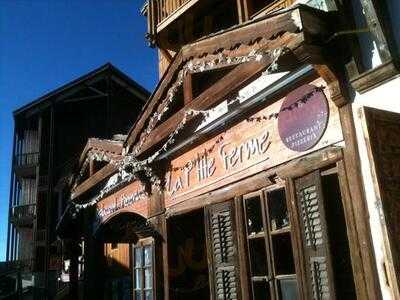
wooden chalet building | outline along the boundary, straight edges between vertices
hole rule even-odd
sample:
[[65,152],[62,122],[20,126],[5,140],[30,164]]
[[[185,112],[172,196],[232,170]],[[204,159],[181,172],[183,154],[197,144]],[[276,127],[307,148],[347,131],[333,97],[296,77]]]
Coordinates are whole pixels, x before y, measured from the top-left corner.
[[[148,37],[151,45],[159,49],[161,80],[122,144],[89,140],[80,157],[79,167],[71,183],[71,202],[58,225],[59,235],[70,243],[84,243],[84,299],[399,299],[399,168],[399,114],[373,109],[400,110],[390,98],[399,90],[398,67],[398,50],[399,34],[394,29],[400,12],[395,1],[356,0],[342,1],[174,0],[149,0],[142,9],[148,20]],[[71,255],[70,279],[78,277],[78,256]]]
[[126,134],[132,121],[137,117],[149,95],[148,91],[110,64],[106,64],[14,111],[15,126],[13,156],[12,161],[7,252],[7,262],[16,264],[21,275],[19,290],[22,299],[52,299],[66,293],[67,284],[60,278],[63,269],[62,262],[68,258],[63,250],[64,246],[56,235],[55,228],[67,204],[69,192],[68,183],[79,162],[78,154],[91,135],[99,138],[90,144],[94,146],[104,140],[114,145],[122,145],[121,141],[108,141],[114,138],[121,140],[120,133]]

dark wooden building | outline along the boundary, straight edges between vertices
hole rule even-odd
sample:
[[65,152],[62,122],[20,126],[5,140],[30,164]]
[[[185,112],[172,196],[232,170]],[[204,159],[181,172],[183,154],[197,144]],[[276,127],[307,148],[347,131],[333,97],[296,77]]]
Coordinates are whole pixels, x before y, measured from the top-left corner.
[[89,137],[95,136],[102,139],[122,139],[118,134],[126,134],[131,123],[138,115],[149,95],[146,90],[109,63],[91,72],[45,95],[14,112],[15,127],[11,177],[11,187],[9,205],[9,219],[7,253],[7,261],[17,261],[24,265],[22,281],[24,290],[34,290],[36,299],[52,298],[66,286],[59,278],[62,270],[62,244],[55,234],[55,227],[67,204],[68,183],[78,164],[79,154]]
[[[70,185],[70,203],[58,225],[59,235],[73,243],[84,243],[84,299],[399,299],[398,197],[399,193],[398,145],[400,128],[399,108],[391,100],[398,84],[398,34],[394,30],[398,13],[390,9],[397,6],[393,1],[319,1],[193,0],[149,0],[142,10],[147,17],[149,43],[159,50],[161,80],[122,144],[103,141],[95,148],[89,139]],[[79,255],[71,255],[73,277],[77,279]]]

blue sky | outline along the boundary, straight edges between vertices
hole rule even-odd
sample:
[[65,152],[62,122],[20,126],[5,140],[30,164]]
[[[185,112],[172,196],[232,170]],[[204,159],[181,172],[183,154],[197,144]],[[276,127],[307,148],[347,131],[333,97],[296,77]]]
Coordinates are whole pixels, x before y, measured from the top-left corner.
[[12,111],[21,106],[34,100],[44,94],[96,68],[105,63],[110,62],[152,92],[158,78],[156,52],[148,47],[144,38],[146,30],[146,19],[139,13],[143,0],[0,0],[0,167],[0,261],[5,259],[5,251],[7,231],[7,219],[13,125]]

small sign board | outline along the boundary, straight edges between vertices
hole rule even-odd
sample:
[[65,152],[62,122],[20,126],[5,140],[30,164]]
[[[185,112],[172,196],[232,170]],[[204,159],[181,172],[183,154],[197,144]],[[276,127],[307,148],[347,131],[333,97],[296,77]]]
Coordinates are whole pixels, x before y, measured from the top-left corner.
[[321,88],[310,84],[306,84],[289,93],[283,102],[279,113],[278,126],[279,135],[286,147],[294,151],[301,152],[309,150],[317,144],[322,137],[326,129],[328,124],[329,108],[326,96]]

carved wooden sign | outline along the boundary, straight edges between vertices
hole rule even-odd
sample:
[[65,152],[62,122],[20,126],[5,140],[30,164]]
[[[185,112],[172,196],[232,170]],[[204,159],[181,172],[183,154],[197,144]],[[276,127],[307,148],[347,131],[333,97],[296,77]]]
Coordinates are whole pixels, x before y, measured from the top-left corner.
[[140,215],[144,217],[148,217],[148,202],[149,200],[144,186],[138,181],[135,181],[130,184],[114,193],[108,196],[98,203],[96,207],[96,220],[95,224],[100,224],[105,222],[111,217],[116,214],[123,211],[126,212],[132,212]]
[[[170,162],[170,169],[166,175],[166,183],[165,204],[166,208],[195,196],[218,188],[300,156],[343,140],[337,107],[330,100],[326,100],[327,107],[323,111],[330,115],[321,115],[321,129],[316,130],[317,139],[313,139],[314,146],[302,152],[288,148],[282,140],[279,134],[277,116],[282,109],[284,99],[280,99],[263,109],[248,119],[244,120],[204,143],[194,148]],[[326,86],[325,82],[320,78],[311,83],[315,87]],[[326,99],[329,99],[329,93],[326,89],[319,93],[326,94]],[[304,96],[303,92],[298,94],[300,98]],[[325,119],[327,124],[323,125]]]
[[[313,85],[308,84],[300,87],[289,93],[285,100],[284,100],[279,114],[278,125],[279,134],[283,142],[289,149],[301,152],[309,149],[316,145],[323,135],[328,123],[329,109],[326,97],[323,91]],[[301,97],[302,101],[298,101]]]

